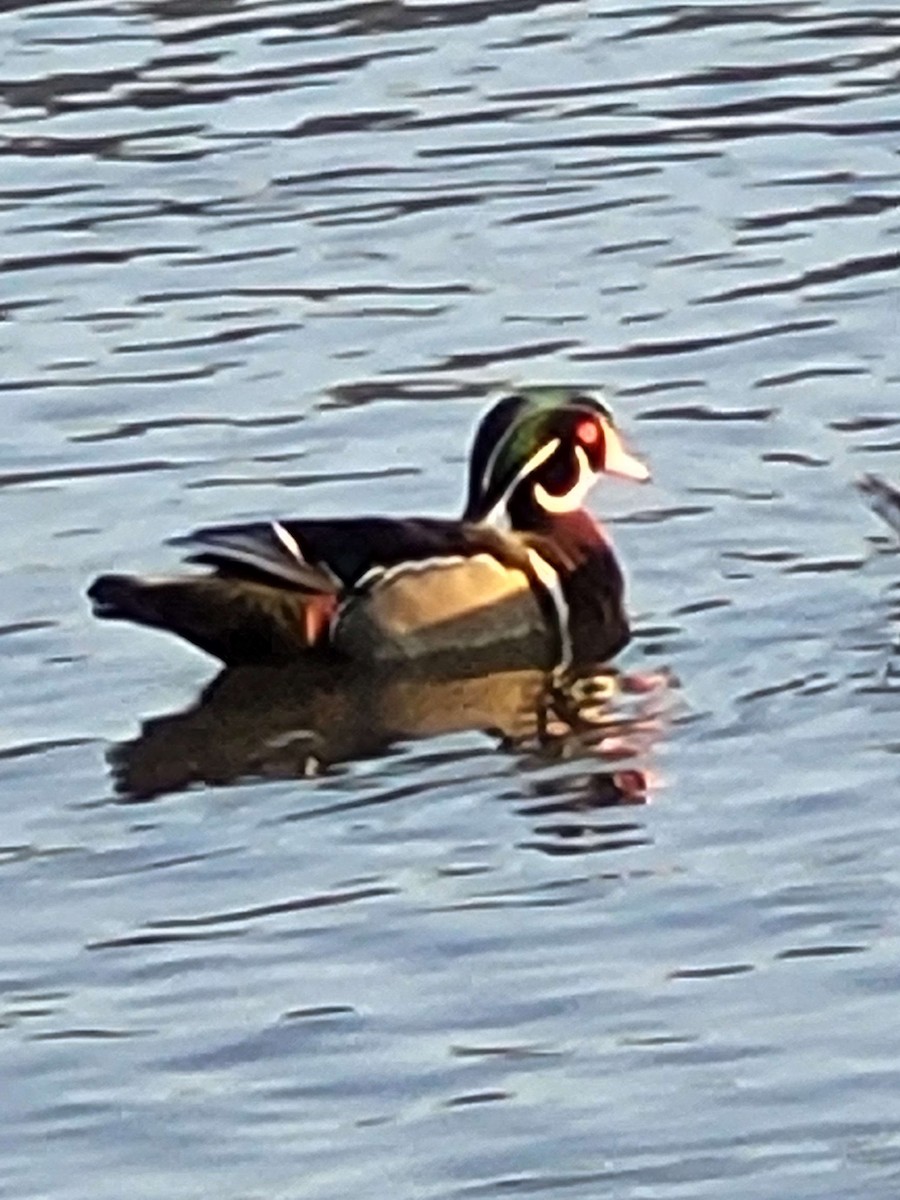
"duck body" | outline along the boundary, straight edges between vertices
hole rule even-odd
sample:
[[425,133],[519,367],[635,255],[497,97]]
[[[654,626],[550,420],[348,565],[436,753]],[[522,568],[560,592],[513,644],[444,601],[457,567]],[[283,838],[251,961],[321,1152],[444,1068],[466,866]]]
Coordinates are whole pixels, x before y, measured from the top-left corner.
[[542,389],[506,397],[486,414],[472,448],[468,502],[462,519],[367,517],[283,520],[206,528],[174,541],[191,561],[211,570],[160,578],[103,574],[88,589],[97,615],[170,630],[230,666],[274,663],[332,655],[370,665],[488,654],[492,661],[514,647],[519,659],[541,666],[606,660],[629,641],[623,578],[608,538],[580,502],[587,486],[604,467],[601,452],[634,478],[646,477],[646,470],[622,449],[607,410],[592,397],[565,389]]

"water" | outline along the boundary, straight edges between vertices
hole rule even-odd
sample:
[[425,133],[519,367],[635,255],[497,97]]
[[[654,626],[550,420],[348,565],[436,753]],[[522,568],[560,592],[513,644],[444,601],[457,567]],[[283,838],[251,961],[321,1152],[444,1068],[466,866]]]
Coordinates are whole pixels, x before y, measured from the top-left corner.
[[[900,1186],[898,585],[896,540],[858,500],[852,481],[865,470],[900,478],[900,126],[897,12],[841,0],[769,4],[434,3],[92,2],[7,5],[0,19],[0,351],[2,355],[0,689],[2,816],[0,1190],[10,1197],[414,1198],[582,1197],[893,1200]],[[90,620],[82,588],[98,570],[171,567],[165,538],[204,523],[276,514],[457,510],[469,432],[492,387],[535,380],[606,384],[631,442],[654,466],[652,487],[609,484],[594,495],[628,567],[637,637],[619,664],[628,676],[660,676],[654,688],[587,708],[583,728],[536,709],[533,675],[378,692],[221,685],[201,699],[215,666],[172,639]]]

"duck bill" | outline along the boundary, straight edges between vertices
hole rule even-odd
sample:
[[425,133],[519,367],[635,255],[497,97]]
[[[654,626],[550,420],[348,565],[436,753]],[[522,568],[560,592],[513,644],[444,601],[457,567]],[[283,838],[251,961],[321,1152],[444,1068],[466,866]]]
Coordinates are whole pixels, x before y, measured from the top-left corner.
[[605,456],[603,470],[607,473],[630,479],[635,481],[644,482],[650,479],[650,471],[643,462],[626,450],[616,430],[604,421],[605,443]]

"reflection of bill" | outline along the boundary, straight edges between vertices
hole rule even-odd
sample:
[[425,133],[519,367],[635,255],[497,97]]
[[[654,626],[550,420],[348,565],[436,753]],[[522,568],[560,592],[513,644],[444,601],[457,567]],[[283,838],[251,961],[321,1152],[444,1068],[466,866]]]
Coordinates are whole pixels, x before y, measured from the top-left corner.
[[664,676],[629,676],[610,671],[563,680],[531,668],[449,678],[397,672],[360,678],[359,671],[341,672],[332,665],[322,669],[244,668],[224,671],[187,711],[149,719],[136,739],[112,748],[110,760],[118,793],[126,800],[146,800],[196,784],[222,785],[240,779],[300,778],[322,773],[335,764],[379,753],[398,741],[472,730],[497,739],[499,747],[522,756],[523,764],[570,760],[585,767],[576,775],[527,785],[539,808],[522,811],[540,818],[552,811],[581,811],[646,803],[652,775],[642,763],[665,728],[672,690]]
[[517,811],[530,820],[532,835],[526,846],[552,855],[593,853],[627,848],[647,844],[649,838],[643,825],[635,819],[611,818],[609,811],[648,803],[651,783],[649,771],[635,767],[623,770],[584,772],[534,789],[541,798],[521,806]]

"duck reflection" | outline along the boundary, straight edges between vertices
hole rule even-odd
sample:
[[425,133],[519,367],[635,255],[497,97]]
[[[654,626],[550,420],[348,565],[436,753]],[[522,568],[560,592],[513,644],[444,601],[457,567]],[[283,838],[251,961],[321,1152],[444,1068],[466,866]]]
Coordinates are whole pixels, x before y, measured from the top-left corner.
[[[146,720],[137,739],[115,745],[108,755],[117,793],[123,802],[146,801],[196,785],[223,785],[243,779],[301,778],[323,774],[342,763],[387,752],[396,742],[475,730],[495,739],[500,749],[520,756],[530,798],[520,810],[532,822],[536,847],[557,853],[630,844],[639,827],[629,822],[597,822],[599,810],[647,803],[650,780],[647,769],[634,765],[636,757],[644,758],[664,725],[665,681],[610,671],[565,680],[528,666],[481,673],[446,672],[440,676],[410,672],[360,675],[359,669],[326,664],[310,667],[249,667],[224,670],[187,710]],[[539,769],[569,758],[586,769],[548,779]]]
[[569,779],[545,781],[533,789],[538,799],[522,806],[517,810],[532,823],[533,837],[526,845],[556,856],[602,852],[646,844],[649,839],[643,824],[636,819],[611,819],[608,810],[628,805],[642,805],[648,802],[652,776],[647,770],[634,767],[621,770],[587,771]]

